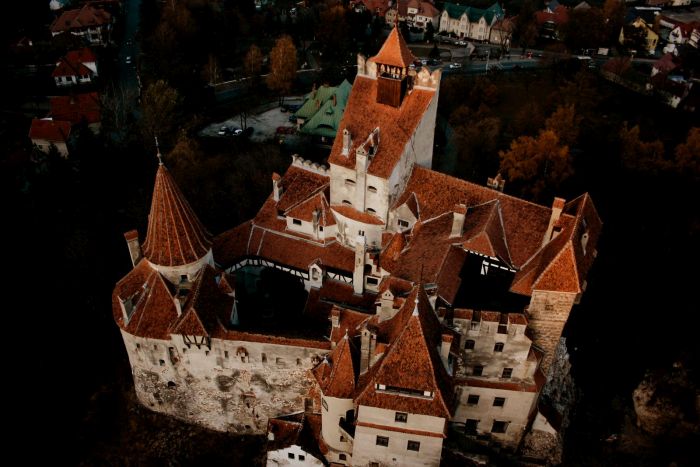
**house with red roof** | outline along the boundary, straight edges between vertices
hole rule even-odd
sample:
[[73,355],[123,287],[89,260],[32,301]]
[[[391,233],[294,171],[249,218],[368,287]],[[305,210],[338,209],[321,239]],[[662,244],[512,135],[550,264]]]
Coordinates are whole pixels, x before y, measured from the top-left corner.
[[112,15],[106,10],[93,6],[92,2],[88,2],[78,9],[65,10],[50,26],[50,30],[53,37],[66,33],[82,38],[87,45],[105,45],[109,43],[112,26]]
[[440,12],[434,5],[433,1],[423,0],[397,0],[385,14],[386,24],[394,25],[397,20],[406,22],[409,26],[425,30],[430,22],[433,27],[437,29],[439,22]]
[[602,223],[587,193],[568,201],[558,197],[547,207],[504,194],[502,180],[483,186],[431,170],[432,152],[441,70],[411,69],[414,58],[395,27],[375,57],[358,56],[358,71],[326,166],[295,156],[285,174],[272,174],[272,190],[255,217],[214,237],[206,229],[161,161],[158,166],[144,243],[136,230],[124,234],[133,266],[115,286],[111,307],[130,361],[136,394],[144,406],[215,430],[268,435],[268,462],[314,462],[312,457],[334,465],[440,465],[443,443],[456,430],[473,440],[514,450],[524,446],[541,455],[560,443],[566,417],[554,386],[569,371],[563,330],[572,309],[580,300],[596,257]]
[[98,71],[96,58],[91,49],[87,48],[77,49],[69,52],[56,63],[56,67],[52,73],[55,83],[57,87],[68,87],[83,84],[90,84],[98,75]]
[[73,94],[65,96],[54,96],[50,98],[50,114],[53,119],[70,122],[73,125],[81,123],[86,123],[94,132],[99,132],[101,121],[101,103],[97,92],[92,92],[88,93]]
[[32,119],[32,121],[29,133],[29,137],[36,148],[41,151],[48,153],[52,146],[56,148],[60,155],[65,158],[69,155],[67,144],[70,138],[71,126],[70,122],[55,120],[50,118],[40,119]]

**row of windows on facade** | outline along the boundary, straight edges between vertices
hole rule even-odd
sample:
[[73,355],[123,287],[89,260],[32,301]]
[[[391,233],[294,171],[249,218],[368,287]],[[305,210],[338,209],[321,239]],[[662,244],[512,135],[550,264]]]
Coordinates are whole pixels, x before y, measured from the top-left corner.
[[[508,426],[510,422],[504,421],[494,420],[490,431],[493,433],[506,433]],[[467,419],[465,426],[465,433],[470,434],[476,434],[480,420],[476,419]]]
[[[480,365],[476,365],[472,367],[472,373],[471,371],[472,376],[483,376],[484,366]],[[508,379],[512,378],[513,368],[503,368],[502,373],[500,377],[504,379]]]
[[[351,179],[345,179],[345,184],[348,186],[355,186],[355,181]],[[373,193],[377,193],[377,191],[378,191],[376,187],[370,185],[370,186],[367,187],[368,192]]]
[[[469,325],[469,331],[479,331],[481,326],[481,321],[476,320],[472,320]],[[508,334],[508,324],[499,324],[497,330],[497,334]],[[482,275],[488,272],[488,265],[485,261],[482,265]],[[465,348],[467,348],[466,346],[469,341],[465,341]],[[486,265],[486,269],[484,271],[484,265]]]
[[[465,341],[464,348],[466,350],[473,350],[475,347],[475,340],[469,339]],[[505,344],[506,343],[500,342],[498,342],[494,344],[493,352],[503,352]]]
[[[376,445],[379,446],[388,447],[389,443],[389,437],[377,435],[376,440]],[[420,449],[420,442],[411,440],[408,440],[406,449],[409,450],[418,452]]]
[[[305,455],[300,454],[296,456],[296,458],[300,461],[304,461],[305,459]],[[295,454],[290,452],[289,454],[288,452],[288,458],[291,459],[295,459],[295,455]]]
[[[506,397],[494,397],[493,401],[492,406],[497,407],[504,407],[506,401]],[[469,405],[478,405],[481,396],[472,394],[468,396],[467,403]]]
[[[237,352],[236,357],[240,358],[241,362],[246,363],[250,362],[249,356],[247,353],[243,353]],[[275,357],[275,363],[279,365],[283,364],[285,360],[280,357]],[[261,353],[261,363],[267,363],[268,359],[265,353]],[[174,358],[174,347],[167,347],[171,357]],[[296,358],[296,365],[301,366],[303,362],[301,358]],[[229,360],[229,351],[224,351],[224,358]],[[141,349],[141,344],[137,342],[136,347],[137,351]],[[156,351],[158,350],[158,344],[153,344],[153,350]],[[185,354],[189,350],[185,347],[182,348],[182,353]],[[209,356],[210,350],[205,350],[205,356]],[[164,366],[165,362],[164,360],[160,360],[160,365]]]

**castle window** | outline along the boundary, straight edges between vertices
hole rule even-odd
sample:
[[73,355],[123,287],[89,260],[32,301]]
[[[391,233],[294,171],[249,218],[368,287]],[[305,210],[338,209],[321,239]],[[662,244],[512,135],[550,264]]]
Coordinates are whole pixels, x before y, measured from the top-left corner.
[[209,350],[206,350],[205,352],[205,356],[208,356],[209,354]]
[[305,456],[300,454],[298,455],[298,459],[299,461],[303,461],[305,460]]
[[162,359],[160,359],[159,362],[160,366],[164,366],[165,365],[165,361]]
[[377,188],[373,186],[368,186],[368,188],[367,188],[369,192],[373,193],[377,193]]
[[395,415],[395,422],[406,423],[407,423],[407,418],[408,414],[406,413],[400,412],[396,412]]
[[409,222],[405,220],[401,219],[399,219],[398,222],[398,226],[402,228],[408,228],[409,226]]
[[324,229],[323,226],[319,226],[319,231],[322,232],[323,232]]
[[265,353],[262,353],[261,356],[262,363],[267,363],[267,358]]
[[140,343],[137,343],[136,345],[136,349],[139,350],[140,350],[141,346]]
[[339,454],[339,460],[341,460],[345,461],[347,457],[346,454],[341,454],[343,453]]
[[339,439],[340,439],[340,442],[345,442],[345,438],[342,434]]
[[365,231],[363,230],[358,230],[358,235],[363,236],[365,236]]
[[502,378],[511,378],[512,376],[513,368],[504,368],[502,374]]
[[471,321],[470,324],[470,330],[474,331],[478,331],[480,326],[480,322],[478,321]]
[[483,372],[484,367],[480,365],[477,365],[473,367],[472,375],[475,376],[480,376],[484,373]]
[[381,436],[377,436],[376,439],[376,445],[381,446],[387,447],[389,443],[389,438],[387,437]]
[[497,342],[494,347],[494,352],[503,352],[504,347],[504,343],[501,342]]
[[502,397],[495,397],[493,402],[493,406],[496,407],[503,407],[505,404],[506,399]]
[[343,199],[342,204],[350,206],[352,206],[352,203],[348,200],[344,200]]
[[505,421],[502,421],[494,420],[491,431],[493,433],[504,433],[508,430],[507,429],[509,422]]
[[224,358],[227,359],[229,358],[229,353],[228,351],[224,351]]
[[367,284],[370,285],[377,285],[379,281],[377,278],[371,277],[367,277]]
[[187,348],[183,348],[182,351],[183,355],[185,352],[186,354]]
[[480,397],[479,395],[473,395],[473,394],[468,396],[467,403],[470,405],[477,405],[479,401]]
[[322,398],[321,403],[322,403],[322,407],[327,411],[329,410],[328,407],[327,400],[326,402],[325,398]]
[[475,346],[475,341],[470,339],[465,341],[465,345],[464,346],[465,350],[473,350]]
[[172,381],[168,381],[167,386],[170,388],[175,388],[177,384]]
[[295,225],[301,226],[302,225],[302,221],[298,219],[292,219],[292,223]]
[[468,434],[476,434],[479,421],[480,420],[474,419],[467,419],[465,425],[465,433]]
[[157,344],[154,344],[153,349],[153,350],[157,350],[158,349]]
[[375,210],[372,208],[368,208],[367,207],[366,212],[373,215],[376,214],[376,210]]
[[420,442],[416,441],[409,440],[407,444],[407,450],[409,450],[418,452],[420,449]]
[[295,457],[294,453],[288,453],[288,458],[291,459],[295,459]]
[[355,181],[351,179],[345,179],[345,184],[349,186],[353,186],[355,185]]
[[299,358],[297,358],[296,361],[297,366],[300,366],[302,363],[301,359]]

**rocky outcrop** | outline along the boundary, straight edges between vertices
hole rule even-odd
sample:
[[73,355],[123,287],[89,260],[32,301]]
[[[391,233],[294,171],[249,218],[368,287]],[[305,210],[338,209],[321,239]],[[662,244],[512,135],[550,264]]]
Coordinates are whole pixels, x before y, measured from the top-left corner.
[[639,428],[653,436],[670,436],[675,438],[684,437],[700,432],[700,392],[698,386],[689,377],[688,372],[681,362],[676,362],[670,371],[660,371],[648,372],[633,393],[633,402]]

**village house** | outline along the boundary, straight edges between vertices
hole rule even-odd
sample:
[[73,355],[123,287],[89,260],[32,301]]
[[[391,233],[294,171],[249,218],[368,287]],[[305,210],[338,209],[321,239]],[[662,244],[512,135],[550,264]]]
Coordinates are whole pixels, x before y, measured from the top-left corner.
[[88,46],[105,45],[109,43],[112,26],[112,15],[105,10],[95,7],[89,2],[78,9],[66,10],[51,24],[50,29],[52,37],[66,33],[82,38]]
[[[646,45],[645,50],[637,52],[644,52],[649,55],[653,55],[658,44],[659,36],[647,22],[642,17],[637,17],[627,26],[642,30],[644,35],[645,45]],[[625,28],[623,27],[620,32],[619,39],[619,43],[623,45],[629,45],[629,41],[625,40]]]
[[547,39],[554,39],[558,40],[560,37],[560,29],[569,21],[569,13],[568,8],[558,3],[557,0],[553,0],[542,10],[535,12],[535,21],[539,31],[540,36]]
[[71,51],[59,59],[53,72],[52,76],[57,87],[68,87],[83,84],[91,84],[98,75],[96,58],[93,52],[88,48],[84,48]]
[[82,123],[86,123],[90,129],[96,133],[99,133],[101,122],[101,106],[98,93],[96,92],[73,94],[65,96],[54,96],[50,98],[50,115],[54,120],[66,121],[74,125]]
[[507,50],[510,49],[511,41],[515,26],[513,21],[509,18],[504,18],[496,21],[490,31],[489,42],[492,44],[498,45]]
[[432,24],[433,28],[437,29],[439,21],[440,12],[431,1],[423,0],[398,0],[385,14],[385,19],[388,25],[393,25],[398,21],[406,22],[409,26],[424,30],[428,28],[428,23]]
[[457,37],[480,41],[485,41],[489,39],[491,28],[498,20],[504,17],[504,13],[500,5],[496,3],[485,9],[483,9],[446,2],[443,7],[443,11],[440,17],[439,31],[442,33],[455,34]]
[[302,105],[294,114],[299,132],[305,134],[319,138],[321,142],[325,143],[333,140],[338,132],[340,122],[342,118],[352,85],[345,79],[340,85],[334,87],[324,84],[317,89],[315,86]]
[[161,160],[157,169],[145,242],[136,230],[124,234],[134,268],[115,285],[111,309],[128,353],[137,397],[145,407],[217,430],[268,435],[268,465],[281,465],[284,460],[316,465],[317,459],[333,465],[439,465],[444,441],[451,432],[511,451],[523,445],[558,442],[557,414],[541,396],[567,369],[562,333],[570,312],[587,287],[586,277],[595,260],[602,223],[587,193],[569,201],[556,197],[550,206],[540,206],[502,193],[503,183],[481,186],[431,170],[441,70],[410,68],[415,59],[395,27],[375,57],[358,56],[357,73],[328,159],[329,167],[295,156],[284,174],[273,173],[271,192],[254,218],[215,237],[202,225]]
[[67,158],[69,153],[67,145],[71,132],[71,126],[70,122],[54,120],[50,118],[38,119],[32,119],[29,135],[33,145],[39,150],[46,153],[50,152],[52,145],[62,157]]

